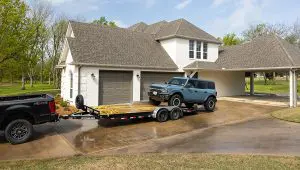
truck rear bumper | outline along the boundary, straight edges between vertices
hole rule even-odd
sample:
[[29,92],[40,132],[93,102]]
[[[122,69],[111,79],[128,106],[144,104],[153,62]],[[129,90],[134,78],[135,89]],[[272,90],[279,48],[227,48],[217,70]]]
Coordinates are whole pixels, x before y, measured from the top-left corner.
[[55,122],[59,121],[59,116],[56,112],[55,114],[51,114],[50,116],[50,120],[51,122]]

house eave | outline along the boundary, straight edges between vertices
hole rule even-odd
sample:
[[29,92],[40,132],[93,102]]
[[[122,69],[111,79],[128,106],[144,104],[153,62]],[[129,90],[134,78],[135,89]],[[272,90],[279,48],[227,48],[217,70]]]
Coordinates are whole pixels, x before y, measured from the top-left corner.
[[215,41],[201,38],[193,37],[186,36],[180,35],[168,35],[170,36],[159,37],[161,38],[156,38],[154,39],[158,41],[165,40],[173,38],[181,38],[191,40],[197,40],[206,42],[211,43],[220,44],[221,46],[222,42],[218,41]]
[[155,69],[166,70],[174,70],[174,71],[178,70],[178,67],[163,67],[147,66],[131,65],[121,65],[109,64],[105,64],[89,63],[83,63],[77,62],[73,62],[69,64],[72,65],[77,65],[84,66],[101,67],[106,67],[110,68],[108,67],[115,68],[131,68],[135,69],[133,68],[142,69],[150,69],[157,70]]
[[249,68],[231,68],[229,69],[225,68],[215,69],[199,68],[185,68],[182,70],[206,70],[223,71],[260,71],[277,70],[285,70],[300,69],[300,66],[292,66],[290,67],[265,67]]

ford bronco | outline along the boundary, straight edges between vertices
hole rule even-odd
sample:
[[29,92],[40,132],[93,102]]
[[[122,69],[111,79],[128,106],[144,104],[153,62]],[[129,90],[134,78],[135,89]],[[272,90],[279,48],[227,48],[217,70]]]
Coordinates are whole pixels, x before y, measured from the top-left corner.
[[155,105],[160,105],[161,102],[168,102],[168,106],[176,106],[180,107],[184,103],[186,107],[193,107],[195,104],[204,105],[204,108],[208,111],[214,111],[217,100],[216,98],[217,94],[215,87],[215,83],[211,81],[204,80],[193,78],[178,77],[174,77],[165,84],[152,84],[148,93],[150,102]]

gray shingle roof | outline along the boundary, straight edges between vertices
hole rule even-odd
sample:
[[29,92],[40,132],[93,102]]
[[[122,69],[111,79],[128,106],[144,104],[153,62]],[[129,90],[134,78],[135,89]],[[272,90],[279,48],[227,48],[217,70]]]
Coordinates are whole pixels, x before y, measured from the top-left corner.
[[148,27],[148,25],[147,24],[143,22],[139,22],[139,23],[133,25],[127,28],[133,31],[142,32],[144,32]]
[[140,29],[142,28],[141,23],[136,24],[128,28],[129,29],[135,31],[153,34],[155,34],[156,41],[157,40],[162,40],[176,37],[188,39],[194,39],[209,42],[221,44],[221,42],[211,35],[184,19],[180,19],[169,22],[163,21],[149,25],[144,29]]
[[101,26],[93,24],[80,23],[76,22],[70,22],[75,38],[68,37],[67,39],[75,65],[76,64],[89,65],[96,65],[116,67],[138,67],[152,69],[160,68],[161,69],[177,69],[176,65],[163,48],[151,35],[120,28],[113,28],[106,26]]
[[[264,69],[271,69],[289,68],[300,67],[300,48],[291,44],[286,41],[275,35],[264,35],[259,37],[258,37],[251,41],[240,45],[231,46],[227,47],[223,47],[219,52],[219,56],[215,64],[221,69],[234,70],[238,70],[257,69],[255,70]],[[209,63],[204,63],[198,64],[195,62],[185,67],[185,69],[190,69],[195,68],[204,69],[210,67],[215,68],[217,67]]]
[[163,27],[161,29],[156,35],[156,39],[158,40],[169,39],[167,38],[177,37],[184,38],[201,40],[209,42],[217,43],[221,44],[221,42],[211,35],[184,19],[180,19],[170,22]]
[[212,70],[216,70],[221,69],[219,65],[214,62],[197,61],[196,61],[193,62],[185,67],[185,69],[201,69]]

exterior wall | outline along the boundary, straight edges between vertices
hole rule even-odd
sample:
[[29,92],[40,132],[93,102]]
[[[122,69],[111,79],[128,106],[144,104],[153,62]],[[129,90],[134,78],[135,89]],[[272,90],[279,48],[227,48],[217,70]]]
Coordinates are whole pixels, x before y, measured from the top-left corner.
[[[219,45],[218,44],[208,43],[208,51],[207,49],[208,54],[207,59],[203,59],[203,41],[201,47],[202,45],[201,59],[190,59],[189,56],[189,39],[173,38],[161,41],[160,42],[162,46],[177,65],[179,67],[179,71],[182,71],[183,67],[187,66],[187,65],[192,63],[192,62],[197,60],[201,61],[214,62],[217,60],[218,56],[218,49]],[[194,55],[196,58],[196,43],[194,43]]]
[[229,96],[244,95],[245,93],[245,73],[243,72],[220,71],[199,71],[198,74],[199,78],[202,79],[207,80],[211,80],[215,82],[216,88],[218,93],[218,97]]
[[[80,94],[83,95],[85,101],[83,102],[87,105],[92,106],[97,106],[99,102],[99,68],[95,67],[81,67],[80,70]],[[91,75],[94,74],[94,77]]]

